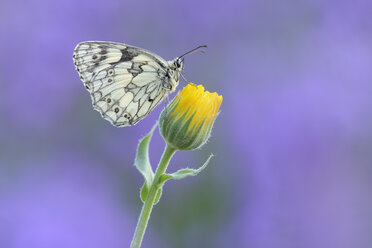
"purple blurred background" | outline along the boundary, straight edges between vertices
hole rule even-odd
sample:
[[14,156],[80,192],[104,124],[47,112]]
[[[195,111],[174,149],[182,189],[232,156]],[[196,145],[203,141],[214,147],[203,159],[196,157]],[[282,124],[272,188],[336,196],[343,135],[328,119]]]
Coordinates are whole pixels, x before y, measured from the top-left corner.
[[[166,183],[161,202],[155,207],[142,247],[181,248],[197,247],[314,248],[339,248],[372,247],[372,1],[296,1],[292,0],[278,1],[116,1],[74,0],[57,1],[36,0],[32,1],[1,1],[0,7],[0,248],[22,248],[129,247],[141,206],[138,192],[144,181],[133,165],[137,141],[150,130],[163,107],[158,107],[150,116],[135,126],[121,129],[113,127],[92,108],[90,98],[72,64],[72,52],[78,41],[103,40],[127,43],[154,51],[166,59],[171,59],[198,45],[208,44],[207,52],[186,57],[185,75],[190,81],[203,84],[209,91],[216,91],[223,95],[224,101],[210,141],[202,150],[177,153],[168,170],[173,171],[186,166],[199,167],[212,152],[216,155],[206,170],[197,177]],[[157,131],[151,143],[151,161],[155,167],[165,145]],[[180,89],[187,84],[181,81]]]

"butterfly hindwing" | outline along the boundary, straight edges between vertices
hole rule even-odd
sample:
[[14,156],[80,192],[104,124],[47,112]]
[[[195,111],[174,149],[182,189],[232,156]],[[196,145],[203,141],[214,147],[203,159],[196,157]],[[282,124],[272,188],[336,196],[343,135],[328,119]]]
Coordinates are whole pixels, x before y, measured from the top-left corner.
[[[90,83],[88,83],[88,87],[91,87],[91,93],[93,105],[102,115],[116,126],[131,125],[135,124],[144,117],[163,99],[167,92],[162,86],[162,78],[152,72],[142,72],[151,76],[142,79],[140,84],[136,84],[135,76],[130,73],[125,72],[121,65],[118,69],[119,64],[108,68],[100,73],[104,74],[101,78],[95,79]],[[133,64],[137,64],[139,62],[133,62]]]
[[151,112],[168,93],[169,91],[164,85],[171,84],[169,76],[167,78],[167,62],[158,56],[146,50],[123,44],[110,42],[84,42],[79,44],[75,49],[74,56],[74,63],[78,72],[88,91],[90,92],[94,108],[100,112],[102,116],[116,126],[134,125]]

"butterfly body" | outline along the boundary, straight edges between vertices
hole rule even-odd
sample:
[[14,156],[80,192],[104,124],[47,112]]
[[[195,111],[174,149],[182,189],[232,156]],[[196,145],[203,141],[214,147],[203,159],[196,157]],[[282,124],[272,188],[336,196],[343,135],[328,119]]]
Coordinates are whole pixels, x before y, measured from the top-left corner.
[[183,61],[179,58],[169,61],[165,60],[156,54],[141,48],[119,43],[96,41],[81,42],[75,47],[73,58],[75,67],[91,96],[94,108],[101,113],[104,118],[116,126],[123,126],[134,125],[150,113],[167,95],[175,90],[179,82],[179,76],[184,67]]

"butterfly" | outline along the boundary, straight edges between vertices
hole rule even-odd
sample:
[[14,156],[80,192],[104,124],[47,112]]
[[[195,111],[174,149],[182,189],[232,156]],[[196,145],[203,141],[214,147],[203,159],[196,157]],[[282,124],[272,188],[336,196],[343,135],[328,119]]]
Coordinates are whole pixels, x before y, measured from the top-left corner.
[[158,55],[147,50],[126,44],[112,42],[98,41],[88,41],[77,44],[73,54],[73,59],[75,67],[80,77],[91,96],[93,106],[103,117],[115,126],[125,126],[134,125],[149,114],[168,94],[174,92],[179,83],[179,78],[184,68],[184,56],[193,52],[204,46],[200,46],[170,61],[166,61]]

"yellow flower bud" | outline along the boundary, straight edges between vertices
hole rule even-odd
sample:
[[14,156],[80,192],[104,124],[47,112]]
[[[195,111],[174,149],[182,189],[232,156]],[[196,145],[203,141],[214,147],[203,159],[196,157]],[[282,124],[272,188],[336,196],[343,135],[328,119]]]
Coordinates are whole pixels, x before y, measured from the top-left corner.
[[212,93],[205,91],[203,86],[201,85],[188,84],[161,113],[159,125],[161,134],[168,144],[169,145],[179,150],[192,150],[201,147],[209,138],[213,124],[218,113],[223,98],[216,93]]

